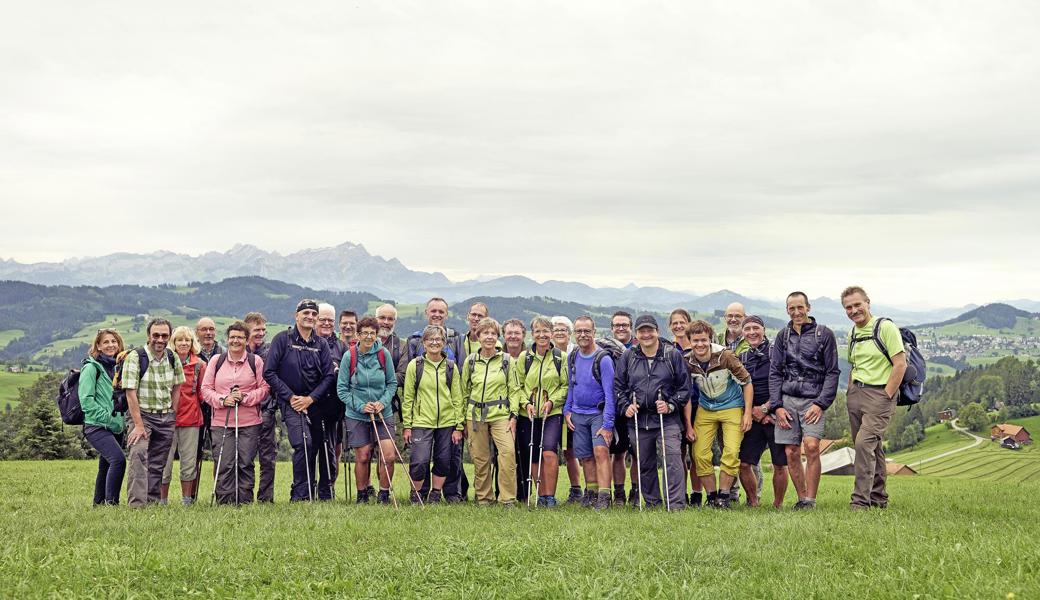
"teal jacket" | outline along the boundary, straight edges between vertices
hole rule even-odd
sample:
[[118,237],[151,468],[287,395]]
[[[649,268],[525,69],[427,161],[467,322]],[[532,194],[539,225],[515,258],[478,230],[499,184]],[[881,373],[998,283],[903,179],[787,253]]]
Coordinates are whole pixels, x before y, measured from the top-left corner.
[[125,428],[125,419],[120,415],[114,415],[113,388],[113,383],[102,365],[93,358],[87,358],[81,368],[78,391],[80,404],[84,414],[84,424],[105,428],[115,434],[121,434]]
[[[363,412],[364,405],[369,402],[381,402],[384,406],[382,413],[384,419],[391,418],[393,414],[391,402],[397,388],[397,380],[390,352],[377,340],[369,352],[358,354],[356,372],[350,376],[351,354],[359,351],[358,345],[351,345],[343,354],[337,378],[337,391],[339,399],[346,405],[345,416],[355,420],[369,421],[369,415]],[[381,366],[376,352],[384,353],[385,361],[385,368]]]

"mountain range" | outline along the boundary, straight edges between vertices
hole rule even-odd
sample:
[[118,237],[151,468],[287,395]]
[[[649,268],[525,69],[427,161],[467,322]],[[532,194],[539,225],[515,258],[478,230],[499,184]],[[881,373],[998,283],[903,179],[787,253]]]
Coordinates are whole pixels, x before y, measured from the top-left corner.
[[[235,277],[257,276],[319,290],[368,292],[380,297],[406,303],[422,302],[433,296],[441,296],[452,302],[479,296],[506,297],[545,297],[588,305],[620,306],[659,311],[681,306],[695,312],[710,313],[723,310],[730,302],[742,302],[748,312],[785,319],[783,301],[748,297],[728,289],[702,295],[652,286],[594,287],[579,282],[550,280],[542,282],[518,275],[453,282],[442,273],[411,270],[395,258],[387,259],[369,253],[363,245],[345,242],[336,246],[303,250],[285,255],[266,251],[250,244],[237,244],[226,252],[208,252],[195,256],[160,250],[146,254],[118,253],[95,257],[71,258],[60,262],[22,263],[12,260],[0,260],[0,279],[20,281],[45,285],[186,285],[193,282],[216,282]],[[940,321],[951,318],[976,306],[951,307],[928,310],[908,310],[878,305],[874,311],[906,324]],[[812,300],[813,313],[821,323],[842,327],[848,322],[838,300],[822,297]]]

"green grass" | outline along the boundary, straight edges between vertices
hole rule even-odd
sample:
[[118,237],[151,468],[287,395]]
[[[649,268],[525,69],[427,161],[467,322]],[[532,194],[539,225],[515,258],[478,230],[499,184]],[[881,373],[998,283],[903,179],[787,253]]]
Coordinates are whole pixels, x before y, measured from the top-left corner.
[[19,404],[19,389],[25,387],[31,386],[44,373],[40,372],[34,372],[12,373],[5,370],[0,370],[0,412],[9,402],[13,408]]
[[[1025,481],[1040,482],[1040,447],[1035,444],[1024,445],[1020,450],[1010,450],[1001,447],[998,442],[987,441],[971,449],[923,464],[918,470],[920,473],[939,477],[950,477],[1012,484]],[[1032,432],[1036,426],[1040,424],[1040,418],[1034,417],[1027,419],[1017,419],[1012,421],[1024,425]],[[981,437],[987,438],[989,434],[983,433]]]
[[4,330],[0,331],[0,349],[4,348],[13,341],[22,337],[26,333],[22,330],[12,329],[10,330]]
[[1021,337],[1025,336],[1034,337],[1040,335],[1040,321],[1017,316],[1015,326],[1011,328],[994,329],[986,326],[977,318],[936,328],[915,329],[916,336],[928,335],[938,335],[942,337],[955,336],[985,335]]
[[912,448],[888,456],[894,461],[912,466],[918,461],[925,458],[929,458],[960,447],[968,446],[974,440],[966,435],[949,428],[944,423],[925,428],[925,439]]
[[892,477],[890,509],[851,514],[846,506],[852,482],[850,477],[824,477],[816,512],[739,509],[726,512],[702,510],[673,514],[622,509],[600,514],[567,506],[549,512],[463,506],[414,507],[354,506],[344,502],[288,505],[284,501],[290,468],[279,463],[276,505],[241,508],[159,506],[137,511],[121,507],[93,509],[89,505],[96,465],[92,462],[0,462],[0,583],[5,597],[160,597],[569,598],[983,598],[1032,597],[1040,588],[1040,509],[1035,502],[1040,483],[995,486],[985,482],[923,477]]
[[[62,354],[67,350],[82,344],[91,344],[99,328],[111,328],[119,331],[127,345],[136,346],[142,346],[146,342],[145,327],[145,322],[135,322],[133,315],[107,315],[104,320],[90,324],[82,328],[71,337],[53,342],[43,347],[35,354],[33,358],[41,359]],[[165,311],[156,311],[153,316],[158,316],[162,312],[164,317],[171,321],[174,327],[183,326],[194,328],[197,322],[197,318],[191,318],[180,315],[173,315]],[[217,328],[217,339],[222,341],[224,330],[238,318],[218,316],[213,318]],[[273,337],[273,333],[284,329],[286,325],[274,323],[268,323],[269,338]]]

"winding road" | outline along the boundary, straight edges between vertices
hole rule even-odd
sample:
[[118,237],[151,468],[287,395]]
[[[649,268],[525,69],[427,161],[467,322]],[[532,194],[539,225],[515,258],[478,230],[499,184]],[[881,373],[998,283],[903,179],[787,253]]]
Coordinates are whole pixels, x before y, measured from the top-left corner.
[[974,434],[968,430],[957,425],[957,420],[955,419],[950,422],[953,429],[974,439],[971,444],[914,462],[912,466],[917,466],[923,464],[949,456],[972,448],[987,440]]

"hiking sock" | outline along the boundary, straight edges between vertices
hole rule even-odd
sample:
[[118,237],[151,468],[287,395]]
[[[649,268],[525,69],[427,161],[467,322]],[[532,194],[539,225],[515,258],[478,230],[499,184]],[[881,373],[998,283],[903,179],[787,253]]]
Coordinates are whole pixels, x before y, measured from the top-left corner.
[[700,507],[702,503],[702,492],[692,492],[691,495],[691,505]]
[[599,488],[599,487],[597,483],[591,483],[586,485],[586,490],[588,491],[597,492],[598,494]]
[[620,496],[621,497],[625,497],[625,493],[624,486],[623,484],[621,485],[614,485],[614,496],[616,497]]
[[573,493],[577,493],[580,494],[582,490],[580,485],[576,486],[571,485],[570,488],[569,492],[573,494]]

